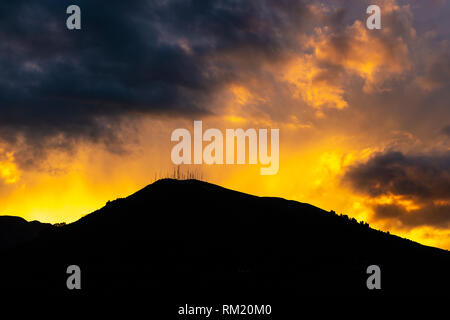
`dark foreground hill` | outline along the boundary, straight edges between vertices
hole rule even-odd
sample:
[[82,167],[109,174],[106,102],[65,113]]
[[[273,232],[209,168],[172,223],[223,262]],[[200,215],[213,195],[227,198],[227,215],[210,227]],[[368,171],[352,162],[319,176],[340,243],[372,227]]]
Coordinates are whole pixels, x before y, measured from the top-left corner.
[[[195,180],[174,180],[166,179],[155,182],[127,198],[108,202],[106,206],[69,225],[43,228],[38,235],[17,242],[15,247],[3,250],[0,268],[0,288],[10,290],[74,294],[66,288],[66,270],[69,265],[80,265],[82,277],[82,289],[76,293],[143,294],[177,293],[182,295],[249,294],[259,293],[304,295],[349,294],[403,294],[446,295],[449,287],[450,256],[448,251],[424,246],[408,240],[374,230],[369,227],[307,204],[276,198],[256,197]],[[381,290],[368,290],[366,284],[368,265],[378,265],[381,269]]]
[[52,225],[47,223],[41,223],[37,221],[33,221],[29,222],[22,218],[13,216],[0,216],[0,252],[1,252],[7,249],[13,248],[23,243],[29,242],[36,238],[43,230],[47,229],[52,228]]

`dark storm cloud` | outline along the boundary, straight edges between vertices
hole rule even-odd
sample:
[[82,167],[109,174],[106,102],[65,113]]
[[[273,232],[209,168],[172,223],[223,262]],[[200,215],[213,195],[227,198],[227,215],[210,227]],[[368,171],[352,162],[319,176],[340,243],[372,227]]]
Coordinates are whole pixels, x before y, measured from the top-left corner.
[[[0,135],[3,140],[13,144],[19,133],[32,144],[43,138],[60,134],[68,139],[85,138],[97,141],[114,134],[114,130],[105,119],[118,119],[123,115],[145,113],[192,116],[210,112],[207,107],[216,91],[224,85],[239,78],[260,61],[277,59],[293,43],[292,38],[298,32],[304,8],[299,1],[139,1],[124,1],[114,0],[106,2],[92,1],[19,1],[4,1],[0,5],[0,109]],[[66,30],[66,7],[71,4],[80,5],[82,13],[82,29],[78,31]]]
[[374,205],[374,211],[377,219],[397,220],[401,222],[403,226],[408,228],[421,226],[424,225],[432,226],[438,228],[446,228],[450,227],[450,205],[446,204],[435,204],[431,203],[423,203],[420,209],[419,209],[408,212],[403,206],[394,204]]
[[445,126],[442,130],[442,133],[450,137],[450,125]]
[[406,226],[429,225],[447,227],[450,222],[450,152],[437,155],[406,155],[402,153],[390,151],[382,154],[377,154],[365,163],[350,167],[344,177],[344,181],[350,184],[354,190],[372,197],[387,196],[398,196],[405,200],[410,200],[421,209],[408,210],[398,203],[378,205],[374,205],[375,217],[379,219],[397,219]]
[[446,44],[434,49],[436,51],[425,62],[424,74],[422,80],[425,88],[433,90],[443,88],[447,90],[450,85],[450,53],[448,53],[450,47],[444,42]]
[[383,154],[379,154],[372,158],[366,163],[352,167],[348,171],[345,177],[352,185],[355,189],[374,197],[378,196],[391,194],[416,197],[438,199],[450,199],[450,153],[434,156],[430,155],[422,156],[415,156],[405,155],[399,152],[388,152]]

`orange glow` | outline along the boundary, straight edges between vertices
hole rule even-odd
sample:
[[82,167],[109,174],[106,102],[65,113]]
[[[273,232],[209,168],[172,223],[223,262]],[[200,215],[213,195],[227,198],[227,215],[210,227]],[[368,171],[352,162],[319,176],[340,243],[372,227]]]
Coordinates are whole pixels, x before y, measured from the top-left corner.
[[337,86],[332,85],[324,81],[317,80],[317,77],[321,71],[320,69],[314,66],[311,60],[311,57],[301,58],[299,57],[287,66],[283,76],[284,80],[295,85],[296,89],[293,93],[294,97],[300,97],[309,105],[315,108],[330,107],[340,109],[346,108],[348,106],[347,102],[343,99],[343,89]]
[[253,97],[252,95],[245,87],[236,85],[232,85],[231,88],[230,88],[235,97],[235,101],[239,104],[244,105]]
[[385,204],[395,204],[400,206],[404,208],[406,211],[411,212],[409,211],[419,210],[421,207],[412,200],[408,199],[404,199],[402,196],[390,195],[384,195],[373,199],[371,199],[371,202],[378,204],[384,205]]
[[[348,42],[349,48],[343,53],[335,48],[333,44],[333,35],[328,35],[327,33],[319,31],[317,37],[311,40],[310,46],[314,48],[315,58],[320,61],[326,61],[335,65],[342,66],[349,72],[353,72],[365,80],[364,90],[369,92],[377,89],[385,79],[395,76],[401,75],[404,71],[409,69],[410,65],[408,55],[408,49],[405,43],[400,39],[396,42],[395,54],[393,54],[393,48],[387,47],[378,37],[373,37],[361,21],[355,21],[354,24],[346,28],[346,36],[350,39]],[[384,28],[381,32],[389,34],[390,28]],[[414,34],[414,29],[410,31]]]
[[[0,213],[18,215],[30,220],[37,220],[54,223],[75,221],[84,215],[102,207],[107,201],[130,195],[159,177],[163,177],[173,169],[170,158],[169,128],[185,126],[175,122],[168,126],[166,134],[161,136],[167,139],[152,143],[143,151],[133,151],[126,155],[112,155],[104,150],[89,145],[81,146],[76,155],[66,156],[55,153],[48,161],[52,165],[61,169],[56,175],[38,171],[20,173],[20,179],[9,185],[15,187],[3,199],[0,205]],[[202,165],[201,170],[208,181],[236,190],[262,196],[275,196],[310,203],[326,210],[333,210],[370,223],[372,227],[390,231],[422,243],[444,247],[450,244],[435,237],[444,231],[433,233],[434,228],[428,228],[427,232],[419,231],[410,232],[391,225],[387,230],[386,225],[371,221],[371,200],[355,194],[341,185],[340,178],[348,166],[359,161],[365,161],[377,148],[360,148],[344,137],[335,137],[313,141],[301,141],[291,140],[280,147],[280,168],[278,174],[271,176],[260,176],[258,166],[245,165],[233,166],[214,166]],[[379,197],[377,203],[390,203],[394,201],[411,211],[418,207],[410,201],[395,197]],[[160,130],[156,122],[146,128],[155,127]]]
[[14,183],[18,181],[20,177],[20,174],[16,164],[14,162],[14,158],[12,153],[11,152],[7,152],[5,153],[3,149],[0,148],[0,177],[5,183],[10,184]]

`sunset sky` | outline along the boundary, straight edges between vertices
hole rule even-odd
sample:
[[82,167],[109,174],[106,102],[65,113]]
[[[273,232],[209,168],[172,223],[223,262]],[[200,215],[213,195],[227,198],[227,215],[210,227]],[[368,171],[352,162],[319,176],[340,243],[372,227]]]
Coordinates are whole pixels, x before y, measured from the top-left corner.
[[[280,158],[278,174],[271,176],[260,175],[260,165],[186,165],[181,169],[199,171],[207,181],[240,191],[262,196],[276,196],[308,203],[369,222],[371,226],[429,245],[450,249],[450,0],[374,0],[308,1],[304,0],[190,1],[118,1],[15,0],[0,2],[0,213],[48,222],[71,222],[104,205],[106,201],[129,195],[173,170],[171,132],[178,128],[193,129],[193,120],[202,120],[204,129],[211,128],[276,128],[280,129]],[[82,30],[66,29],[66,9],[72,3],[81,7]],[[380,5],[382,29],[366,29],[367,7],[371,4]]]

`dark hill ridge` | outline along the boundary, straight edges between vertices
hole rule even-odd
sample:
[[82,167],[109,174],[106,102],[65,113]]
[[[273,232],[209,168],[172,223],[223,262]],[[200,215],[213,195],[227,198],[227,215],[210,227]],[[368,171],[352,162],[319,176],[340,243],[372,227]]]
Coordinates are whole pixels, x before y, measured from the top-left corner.
[[52,225],[47,223],[41,223],[37,221],[33,221],[29,222],[22,218],[13,216],[6,216],[0,216],[0,252],[17,246],[30,241],[36,238],[42,231],[52,227]]
[[[0,268],[0,287],[33,289],[55,292],[69,292],[66,288],[66,267],[72,264],[80,265],[82,272],[82,292],[134,293],[171,292],[191,294],[203,292],[210,294],[229,292],[273,293],[284,292],[301,294],[446,294],[449,283],[450,256],[448,251],[424,246],[414,242],[381,232],[307,204],[275,198],[253,196],[195,180],[178,180],[164,179],[156,182],[126,198],[108,202],[106,206],[67,226],[43,230],[33,241],[7,252]],[[373,264],[380,265],[382,273],[382,291],[369,291],[366,286],[366,268]]]

